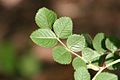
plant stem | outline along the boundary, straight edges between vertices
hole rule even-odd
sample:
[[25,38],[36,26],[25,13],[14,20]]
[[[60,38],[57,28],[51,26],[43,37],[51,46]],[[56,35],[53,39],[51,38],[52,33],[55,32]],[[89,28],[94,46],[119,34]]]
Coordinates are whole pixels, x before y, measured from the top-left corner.
[[120,59],[119,59],[117,60],[116,60],[112,62],[107,65],[106,64],[106,68],[115,64],[120,62]]
[[96,77],[105,69],[115,64],[120,62],[120,59],[119,59],[117,60],[116,60],[108,64],[104,67],[101,68],[93,78],[92,80],[96,80]]
[[57,40],[70,52],[74,55],[80,58],[84,61],[86,62],[86,60],[82,57],[68,48],[58,37]]
[[[58,37],[57,39],[60,43],[61,44],[70,52],[74,55],[78,57],[84,61],[86,63],[88,62],[82,57],[68,48]],[[92,69],[96,71],[97,69],[97,71],[100,70],[100,67],[98,67],[92,64],[90,64],[92,67],[93,68],[90,67]],[[88,64],[88,69],[89,67],[89,66]]]
[[96,80],[96,77],[106,68],[101,68],[96,74],[93,78],[92,80]]

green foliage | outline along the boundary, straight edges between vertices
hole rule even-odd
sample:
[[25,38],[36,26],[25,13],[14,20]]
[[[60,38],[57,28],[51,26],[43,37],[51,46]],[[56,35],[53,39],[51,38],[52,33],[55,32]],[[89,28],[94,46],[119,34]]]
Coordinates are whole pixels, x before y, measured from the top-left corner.
[[[93,40],[92,39],[89,34],[80,34],[82,35],[74,34],[72,33],[73,29],[73,24],[71,18],[67,17],[60,17],[59,19],[55,19],[57,18],[55,13],[54,12],[50,10],[45,8],[41,8],[36,15],[35,19],[38,26],[46,29],[39,29],[33,32],[30,37],[31,37],[32,41],[38,45],[44,47],[53,47],[53,59],[57,62],[61,64],[69,64],[72,62],[72,65],[75,70],[74,76],[75,78],[75,80],[91,80],[90,75],[88,71],[88,69],[92,69],[99,72],[94,76],[92,80],[118,80],[116,76],[117,75],[115,75],[108,73],[101,73],[104,69],[109,68],[110,70],[110,66],[113,69],[117,69],[119,68],[120,58],[119,54],[120,40],[116,38],[112,37],[109,37],[103,33],[99,33],[95,36]],[[76,56],[76,58],[74,58],[73,63],[72,60],[72,54]],[[61,39],[67,40],[67,41],[63,43]],[[60,46],[57,46],[58,41],[60,44]]]
[[74,74],[75,80],[90,80],[90,75],[88,71],[85,67],[81,67],[77,69]]
[[84,36],[75,34],[74,34],[70,36],[69,36],[67,40],[67,45],[69,49],[75,52],[79,52],[80,51],[86,47],[86,42]]
[[78,57],[74,58],[74,59],[72,63],[73,66],[76,71],[79,67],[83,67],[87,68],[86,64],[83,60]]
[[[118,59],[120,59],[120,55],[119,57],[118,55],[114,53],[115,54],[110,53],[112,54],[108,54],[105,59],[105,64],[108,64]],[[113,65],[109,67],[107,68],[111,70],[119,69],[120,67],[120,63],[118,63]]]
[[45,47],[52,47],[56,45],[57,43],[56,35],[49,29],[39,29],[35,31],[30,35],[32,36],[30,36],[33,41],[34,42],[39,45]]
[[48,28],[52,29],[52,26],[54,22],[57,18],[57,15],[52,11],[44,7],[40,9],[39,9],[35,17],[36,24],[41,28]]
[[53,27],[54,31],[58,37],[62,39],[67,38],[72,34],[72,30],[73,26],[72,20],[68,17],[62,17],[58,19],[57,19],[54,24]]
[[117,50],[120,46],[120,40],[117,38],[113,36],[111,36],[107,38],[105,44],[106,42],[106,48],[112,52],[113,54],[116,50],[117,52]]
[[99,33],[94,37],[93,41],[93,45],[94,49],[95,49],[100,52],[101,52],[101,53],[106,51],[105,48],[105,38],[106,38],[104,33]]
[[86,33],[82,34],[85,38],[87,46],[92,48],[93,47],[92,44],[92,39],[90,35],[88,34],[84,34]]
[[[108,54],[105,59],[105,64],[108,64],[114,61],[114,54]],[[109,67],[108,68],[108,69],[113,70],[115,69],[113,68],[115,67],[111,66]]]
[[101,55],[97,52],[89,48],[84,48],[82,51],[82,55],[84,59],[88,62],[92,62],[95,58],[100,56]]
[[96,80],[118,80],[118,78],[115,74],[104,72],[100,73],[96,78]]
[[53,59],[57,62],[63,64],[70,64],[70,63],[72,59],[72,57],[69,51],[67,51],[64,47],[60,46],[56,47],[53,49]]

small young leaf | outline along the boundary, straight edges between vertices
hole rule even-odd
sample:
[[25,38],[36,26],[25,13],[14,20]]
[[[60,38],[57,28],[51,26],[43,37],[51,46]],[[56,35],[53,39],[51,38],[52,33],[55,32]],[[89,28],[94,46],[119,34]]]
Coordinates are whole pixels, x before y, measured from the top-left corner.
[[58,46],[54,48],[53,51],[53,59],[57,62],[61,64],[70,64],[72,59],[72,57],[71,53],[66,50],[65,47],[61,46]]
[[85,67],[79,67],[75,72],[74,74],[75,80],[90,80],[90,75],[88,71]]
[[70,36],[69,36],[67,40],[67,44],[68,48],[75,52],[79,52],[80,51],[86,46],[86,42],[84,36],[75,34],[74,34]]
[[85,60],[87,60],[87,62],[90,62],[95,59],[95,58],[100,56],[101,55],[97,52],[89,48],[84,48],[82,51],[82,55]]
[[96,78],[96,80],[118,80],[118,79],[117,75],[111,73],[103,72],[99,74]]
[[118,38],[111,36],[107,38],[106,41],[106,48],[109,49],[113,54],[120,46],[120,40]]
[[40,9],[39,9],[35,17],[36,24],[41,28],[48,28],[52,29],[52,26],[56,19],[57,19],[57,15],[51,10],[48,9],[44,7]]
[[86,64],[81,58],[77,57],[75,58],[74,59],[72,63],[72,65],[76,71],[79,67],[83,67],[87,68]]
[[94,37],[93,41],[93,45],[94,49],[95,49],[100,52],[101,52],[101,53],[106,51],[105,48],[106,50],[105,45],[105,40],[106,38],[104,33],[99,33]]
[[58,41],[57,42],[56,35],[49,29],[39,29],[35,31],[31,34],[31,36],[30,37],[34,43],[35,43],[40,46],[45,47],[52,47],[56,45]]
[[62,17],[58,19],[57,19],[54,24],[53,27],[56,34],[59,38],[63,39],[68,38],[68,35],[69,37],[72,33],[72,29],[73,25],[72,20],[68,17]]

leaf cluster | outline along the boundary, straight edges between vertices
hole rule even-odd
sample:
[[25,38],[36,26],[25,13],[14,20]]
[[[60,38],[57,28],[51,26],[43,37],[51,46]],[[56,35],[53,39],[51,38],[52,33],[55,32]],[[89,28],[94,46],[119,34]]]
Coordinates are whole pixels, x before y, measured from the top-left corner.
[[[75,69],[75,73],[74,74],[75,80],[91,80],[91,77],[89,72],[88,69],[92,69],[99,72],[98,73],[92,80],[106,80],[110,77],[111,79],[108,80],[111,80],[118,80],[118,77],[115,75],[110,73],[104,72],[101,71],[105,69],[106,68],[111,69],[113,70],[119,68],[120,60],[119,60],[117,64],[114,64],[117,62],[113,62],[119,59],[120,59],[119,55],[120,40],[117,38],[112,36],[108,36],[103,33],[100,33],[96,34],[94,38],[92,39],[89,34],[75,34],[71,31],[73,31],[73,23],[71,18],[69,17],[63,17],[57,18],[57,17],[56,13],[51,10],[48,9],[44,7],[40,9],[39,9],[35,17],[36,24],[38,25],[39,29],[33,32],[30,37],[34,43],[35,43],[40,46],[48,48],[52,47],[53,49],[52,56],[53,54],[53,59],[57,62],[64,65],[72,63],[73,68]],[[76,56],[74,59],[72,56],[72,54]],[[63,40],[66,42],[65,44],[61,41]],[[57,45],[59,43],[62,45]]]

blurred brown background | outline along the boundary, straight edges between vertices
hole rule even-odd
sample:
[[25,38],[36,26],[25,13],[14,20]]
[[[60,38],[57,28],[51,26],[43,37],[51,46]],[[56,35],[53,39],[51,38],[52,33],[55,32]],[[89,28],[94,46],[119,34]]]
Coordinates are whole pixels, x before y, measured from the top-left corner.
[[[29,37],[33,30],[37,29],[38,28],[35,23],[34,21],[34,17],[38,9],[42,7],[46,7],[55,11],[58,15],[59,16],[67,16],[71,17],[74,23],[74,33],[84,33],[82,32],[88,33],[93,36],[97,33],[99,32],[103,32],[107,34],[114,35],[120,38],[120,0],[0,0],[0,62],[0,80],[73,80],[73,70],[71,66],[72,65],[67,66],[63,66],[54,62],[51,55],[51,49],[45,49],[35,45],[30,39]],[[35,56],[36,62],[33,58],[29,57],[32,52],[36,57]],[[14,46],[12,49],[10,47]],[[25,55],[25,59],[23,58]],[[36,67],[35,65],[34,63],[36,63]],[[22,66],[22,68],[20,67],[18,66]],[[33,70],[31,69],[34,68]]]

